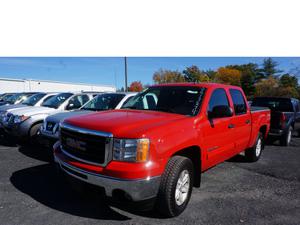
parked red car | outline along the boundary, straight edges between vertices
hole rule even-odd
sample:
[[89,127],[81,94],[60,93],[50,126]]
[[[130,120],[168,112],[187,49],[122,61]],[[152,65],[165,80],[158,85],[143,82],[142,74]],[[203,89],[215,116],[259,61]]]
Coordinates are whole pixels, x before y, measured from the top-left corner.
[[102,112],[69,118],[62,123],[60,137],[61,143],[56,145],[54,149],[54,157],[60,168],[68,174],[85,182],[104,187],[107,196],[116,197],[133,201],[155,199],[157,209],[165,215],[171,217],[179,215],[186,207],[189,201],[193,187],[200,187],[201,173],[206,170],[244,151],[246,159],[253,162],[258,160],[264,147],[264,140],[268,135],[270,124],[270,110],[263,108],[250,109],[247,103],[246,98],[241,88],[227,85],[208,83],[182,83],[178,84],[166,84],[152,86],[136,96],[123,106],[123,109]]

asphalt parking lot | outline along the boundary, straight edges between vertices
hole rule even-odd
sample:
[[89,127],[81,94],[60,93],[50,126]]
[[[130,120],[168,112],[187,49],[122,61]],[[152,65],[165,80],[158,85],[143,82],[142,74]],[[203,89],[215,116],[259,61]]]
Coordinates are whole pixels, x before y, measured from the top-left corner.
[[275,142],[267,145],[259,162],[255,163],[245,163],[242,156],[238,156],[211,169],[203,174],[201,188],[193,190],[192,198],[186,210],[179,217],[170,219],[162,218],[154,212],[147,213],[124,208],[111,207],[99,192],[92,192],[87,195],[80,195],[69,188],[68,183],[55,173],[53,164],[49,163],[49,155],[45,153],[45,149],[30,147],[18,147],[0,138],[0,225],[51,224],[149,224],[221,224],[268,224],[272,225],[279,224],[286,224],[300,225],[300,138],[293,138],[291,147],[281,147]]

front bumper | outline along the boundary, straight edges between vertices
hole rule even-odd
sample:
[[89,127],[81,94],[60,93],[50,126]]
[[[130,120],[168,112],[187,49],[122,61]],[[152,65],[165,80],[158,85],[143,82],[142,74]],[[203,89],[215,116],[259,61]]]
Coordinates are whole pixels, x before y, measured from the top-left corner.
[[151,199],[157,196],[160,183],[161,176],[149,177],[143,179],[125,179],[107,176],[92,172],[87,171],[73,166],[61,159],[58,155],[54,154],[54,159],[61,169],[69,175],[88,183],[104,188],[105,192],[108,197],[114,197],[120,193],[120,192],[130,200],[135,201],[141,201]]

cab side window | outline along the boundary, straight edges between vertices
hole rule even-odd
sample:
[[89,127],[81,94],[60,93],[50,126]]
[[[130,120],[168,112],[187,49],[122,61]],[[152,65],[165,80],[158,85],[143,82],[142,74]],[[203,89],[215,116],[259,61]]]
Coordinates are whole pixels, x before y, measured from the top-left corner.
[[211,96],[210,99],[208,107],[208,115],[212,114],[213,112],[213,108],[217,106],[226,106],[230,107],[226,92],[225,91],[223,88],[215,89]]
[[240,90],[233,89],[229,89],[231,90],[229,91],[234,105],[234,110],[236,115],[238,115],[245,114],[247,111],[247,106],[244,98]]
[[73,97],[69,100],[69,103],[66,108],[68,110],[77,109],[79,108],[89,100],[87,99],[89,99],[87,95],[77,95]]

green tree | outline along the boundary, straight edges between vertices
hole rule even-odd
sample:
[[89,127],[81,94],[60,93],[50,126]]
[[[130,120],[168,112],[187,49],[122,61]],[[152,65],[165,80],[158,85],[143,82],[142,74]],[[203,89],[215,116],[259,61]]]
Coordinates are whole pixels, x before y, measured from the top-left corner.
[[259,79],[260,75],[260,69],[259,69],[257,64],[251,63],[247,63],[249,64],[235,65],[230,65],[225,67],[227,68],[236,69],[240,71],[241,73],[241,86],[245,93],[247,97],[251,97],[254,95],[255,89],[255,82]]
[[186,68],[183,72],[184,77],[187,82],[207,82],[209,81],[209,77],[198,68],[197,66],[193,65],[191,66]]
[[153,76],[153,79],[154,83],[158,84],[165,83],[172,83],[185,82],[184,76],[178,71],[166,70],[160,69],[160,70],[155,72]]
[[297,88],[298,86],[298,81],[297,77],[289,74],[285,74],[281,76],[279,80],[280,81],[280,85],[283,87],[292,87]]
[[275,76],[282,72],[282,71],[277,69],[278,63],[276,61],[269,57],[269,58],[264,59],[263,64],[263,68],[261,70],[262,74],[262,78],[267,78],[271,76],[272,76],[276,77]]
[[217,73],[215,70],[209,69],[205,71],[202,72],[205,74],[209,77],[210,80],[214,80]]

